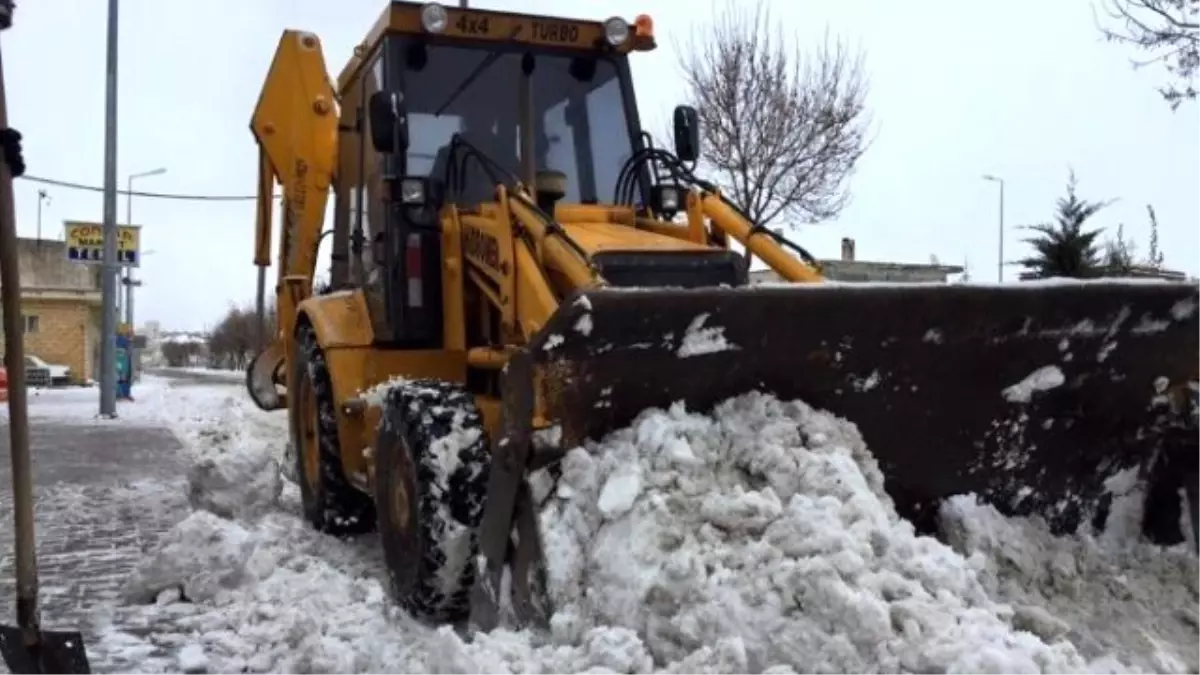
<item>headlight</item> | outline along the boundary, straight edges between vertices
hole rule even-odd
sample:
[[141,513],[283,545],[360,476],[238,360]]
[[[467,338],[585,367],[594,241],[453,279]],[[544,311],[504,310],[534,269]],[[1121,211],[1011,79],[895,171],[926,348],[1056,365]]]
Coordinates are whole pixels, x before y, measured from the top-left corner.
[[660,185],[652,186],[650,196],[650,206],[652,210],[667,217],[671,217],[680,210],[683,199],[681,192],[677,185],[661,184]]
[[426,201],[425,181],[419,178],[406,178],[401,180],[400,185],[400,200],[402,204],[413,206],[423,205]]
[[663,211],[677,211],[679,208],[679,191],[673,187],[664,187],[661,192],[660,197],[660,206]]
[[630,33],[630,26],[625,20],[619,17],[613,17],[605,20],[604,25],[605,38],[608,43],[614,47],[622,45],[628,40]]
[[434,33],[441,33],[445,31],[448,23],[448,16],[445,8],[439,4],[430,2],[424,5],[421,11],[421,22],[423,27],[427,32]]

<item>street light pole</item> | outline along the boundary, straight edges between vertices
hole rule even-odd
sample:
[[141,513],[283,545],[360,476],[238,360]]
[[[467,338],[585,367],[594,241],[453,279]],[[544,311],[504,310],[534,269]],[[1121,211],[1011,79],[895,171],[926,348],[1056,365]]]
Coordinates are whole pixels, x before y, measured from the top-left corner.
[[42,237],[42,208],[44,203],[49,205],[50,199],[48,192],[44,189],[39,189],[38,193],[37,216],[37,239],[40,245]]
[[[125,322],[133,330],[134,321],[133,304],[134,287],[142,285],[140,281],[135,281],[133,277],[133,266],[125,267],[125,276],[123,282],[125,286],[125,304],[124,308]],[[133,227],[132,211],[133,191],[133,179],[165,174],[168,169],[160,167],[149,171],[129,175],[127,179],[127,210],[126,225]]]
[[[142,285],[142,281],[134,279],[134,267],[131,265],[125,268],[125,276],[123,282],[125,286],[125,300],[124,304],[125,322],[129,329],[131,338],[136,334],[134,308],[134,288]],[[149,171],[132,174],[127,177],[127,208],[126,221],[128,226],[133,227],[132,211],[133,193],[133,179],[161,175],[168,171],[163,166]],[[134,375],[138,368],[136,356],[138,352],[131,340],[129,348],[130,381],[134,381]],[[148,252],[138,251],[138,264]]]
[[1005,230],[1004,219],[1005,197],[1005,182],[1002,178],[989,174],[984,174],[983,179],[999,183],[999,208],[998,243],[998,282],[1003,284],[1004,248],[1004,238]]
[[102,273],[102,299],[100,389],[100,415],[104,417],[116,417],[116,353],[117,245],[117,124],[118,102],[117,92],[118,74],[118,26],[119,0],[108,0],[107,29],[104,181],[103,217],[104,251]]

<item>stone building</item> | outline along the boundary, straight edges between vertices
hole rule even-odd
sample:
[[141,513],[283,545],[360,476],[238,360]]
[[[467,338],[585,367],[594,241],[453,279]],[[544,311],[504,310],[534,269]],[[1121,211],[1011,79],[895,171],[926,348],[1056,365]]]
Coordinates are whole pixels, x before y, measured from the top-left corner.
[[95,375],[95,357],[100,341],[101,297],[99,267],[67,261],[66,242],[43,239],[18,238],[18,265],[22,289],[21,306],[26,354],[38,357],[48,363],[69,366],[73,382],[81,382]]
[[[850,238],[843,238],[841,244],[841,256],[837,259],[819,259],[823,274],[828,280],[848,282],[947,282],[951,274],[963,273],[964,268],[960,266],[873,261],[861,261],[856,259],[855,250],[855,241]],[[752,282],[769,282],[780,281],[772,270],[752,270],[751,275]]]

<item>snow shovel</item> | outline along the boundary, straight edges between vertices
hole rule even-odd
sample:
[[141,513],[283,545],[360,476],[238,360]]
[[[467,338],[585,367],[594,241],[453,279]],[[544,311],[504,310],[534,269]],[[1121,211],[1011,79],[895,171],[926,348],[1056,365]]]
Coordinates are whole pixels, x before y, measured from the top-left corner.
[[[0,58],[0,133],[5,135],[4,157],[0,164],[0,279],[5,339],[5,363],[9,379],[9,414],[15,526],[15,565],[17,581],[17,626],[0,625],[0,652],[12,673],[91,673],[81,634],[76,631],[44,631],[40,627],[33,513],[32,484],[24,361],[23,335],[20,310],[20,281],[17,263],[17,245],[11,172],[21,173],[24,167],[11,165],[19,156],[13,149],[19,146],[19,137],[8,130],[2,63]],[[13,5],[11,0],[0,0],[0,32],[11,26]]]

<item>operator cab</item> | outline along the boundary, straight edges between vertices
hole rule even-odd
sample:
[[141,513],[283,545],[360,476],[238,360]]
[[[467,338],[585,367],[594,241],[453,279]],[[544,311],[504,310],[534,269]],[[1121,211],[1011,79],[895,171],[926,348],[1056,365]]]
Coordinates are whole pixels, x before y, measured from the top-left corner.
[[[386,47],[394,78],[388,78],[390,87],[403,92],[409,139],[404,157],[403,176],[424,179],[451,191],[443,194],[464,208],[492,198],[494,186],[499,180],[476,161],[449,162],[452,141],[456,133],[497,166],[491,168],[532,183],[532,171],[553,170],[565,176],[563,200],[570,203],[602,203],[611,200],[622,165],[633,152],[640,125],[633,102],[626,57],[620,54],[591,53],[507,43],[480,45],[440,44],[423,36],[391,36]],[[522,148],[522,95],[527,87],[532,132]]]
[[[347,211],[344,217],[369,302],[376,334],[398,347],[437,348],[443,338],[440,207],[451,201],[464,211],[493,200],[495,186],[516,177],[530,184],[549,181],[558,202],[594,204],[612,201],[621,167],[642,143],[626,55],[613,45],[632,36],[633,28],[617,19],[603,29],[604,47],[584,42],[595,23],[562,21],[489,12],[447,10],[433,3],[420,6],[420,31],[391,31],[384,35],[344,95],[343,105],[349,112],[358,101],[357,139],[343,138],[342,175],[354,175],[356,184],[344,188]],[[534,40],[472,38],[461,33],[492,33],[505,19],[515,33],[527,32]],[[393,3],[391,25],[396,26],[396,7],[412,7],[404,3]],[[521,117],[534,120],[527,135],[521,127]],[[450,13],[458,17],[457,25],[447,26]],[[457,135],[470,147],[454,146]],[[477,161],[469,155],[483,155],[487,161]]]
[[[631,159],[645,148],[626,54],[649,35],[648,17],[631,26],[619,18],[599,24],[502,13],[393,3],[392,28],[360,67],[357,85],[344,92],[344,110],[359,101],[356,146],[343,136],[342,175],[355,174],[358,184],[341,188],[350,212],[345,216],[367,296],[377,339],[400,348],[438,348],[443,342],[440,207],[451,202],[466,214],[495,198],[495,185],[522,182],[535,188],[539,207],[553,218],[556,204],[599,204],[622,203],[640,205],[653,202],[649,170],[636,166],[632,180],[621,181]],[[745,276],[732,255],[709,253],[704,255],[604,252],[592,257],[606,279],[617,285],[739,285]],[[396,29],[396,6],[420,11],[420,30]]]

